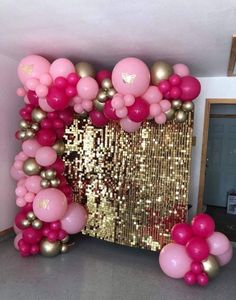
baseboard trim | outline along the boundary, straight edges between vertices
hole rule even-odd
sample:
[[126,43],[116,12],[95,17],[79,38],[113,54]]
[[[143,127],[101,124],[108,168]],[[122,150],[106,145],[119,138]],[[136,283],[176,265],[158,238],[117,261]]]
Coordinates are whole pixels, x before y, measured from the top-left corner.
[[13,236],[14,232],[13,227],[11,227],[9,228],[4,230],[0,232],[0,241],[2,241],[8,239],[8,238]]

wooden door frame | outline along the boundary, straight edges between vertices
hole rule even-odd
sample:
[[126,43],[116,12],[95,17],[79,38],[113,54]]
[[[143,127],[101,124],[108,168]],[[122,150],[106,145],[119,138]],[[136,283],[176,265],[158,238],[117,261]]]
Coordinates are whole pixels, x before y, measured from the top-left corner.
[[236,99],[228,98],[230,99],[214,99],[210,98],[212,99],[206,99],[205,107],[204,122],[203,132],[202,149],[201,157],[200,174],[199,184],[198,201],[198,212],[202,212],[203,208],[203,200],[205,184],[205,180],[206,162],[207,156],[208,136],[209,127],[210,113],[210,109],[212,104],[224,104],[228,105],[232,104],[236,105]]

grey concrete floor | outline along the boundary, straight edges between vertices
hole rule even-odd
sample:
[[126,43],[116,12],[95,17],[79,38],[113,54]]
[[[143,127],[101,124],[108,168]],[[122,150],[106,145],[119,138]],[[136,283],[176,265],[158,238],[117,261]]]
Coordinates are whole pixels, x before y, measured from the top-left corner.
[[155,300],[170,300],[219,299],[221,300],[236,299],[236,251],[232,261],[229,265],[221,269],[220,274],[205,288],[197,287],[189,287],[184,284],[182,280],[176,280],[166,277],[161,271],[158,265],[158,257],[157,253],[117,245],[82,236],[68,254],[62,255],[51,259],[40,256],[27,258],[21,258],[12,245],[12,239],[0,242],[0,300],[102,300]]

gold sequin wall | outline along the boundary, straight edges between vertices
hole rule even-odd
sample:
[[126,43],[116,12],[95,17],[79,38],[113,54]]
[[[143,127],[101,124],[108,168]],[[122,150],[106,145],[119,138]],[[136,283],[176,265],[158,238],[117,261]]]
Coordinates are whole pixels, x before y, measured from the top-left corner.
[[93,128],[89,120],[75,119],[72,125],[67,129],[64,137],[66,142],[66,152],[64,158],[66,165],[66,175],[73,189],[75,201],[86,204],[89,211],[88,223],[83,233],[98,238],[112,242],[130,246],[153,250],[161,249],[170,239],[170,231],[174,224],[186,220],[187,214],[189,179],[192,139],[192,115],[189,114],[188,120],[182,124],[178,124],[173,121],[161,126],[151,122],[146,122],[139,131],[131,134],[125,132],[115,123],[110,123],[102,129]]

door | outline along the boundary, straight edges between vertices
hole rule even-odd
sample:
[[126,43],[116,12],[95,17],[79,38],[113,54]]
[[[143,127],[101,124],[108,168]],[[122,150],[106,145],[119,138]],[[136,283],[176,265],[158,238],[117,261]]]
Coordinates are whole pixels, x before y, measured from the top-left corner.
[[236,191],[236,118],[224,118],[210,118],[209,130],[208,137],[207,160],[206,167],[206,174],[204,196],[204,204],[223,207],[226,207],[227,203],[227,193],[234,190]]

